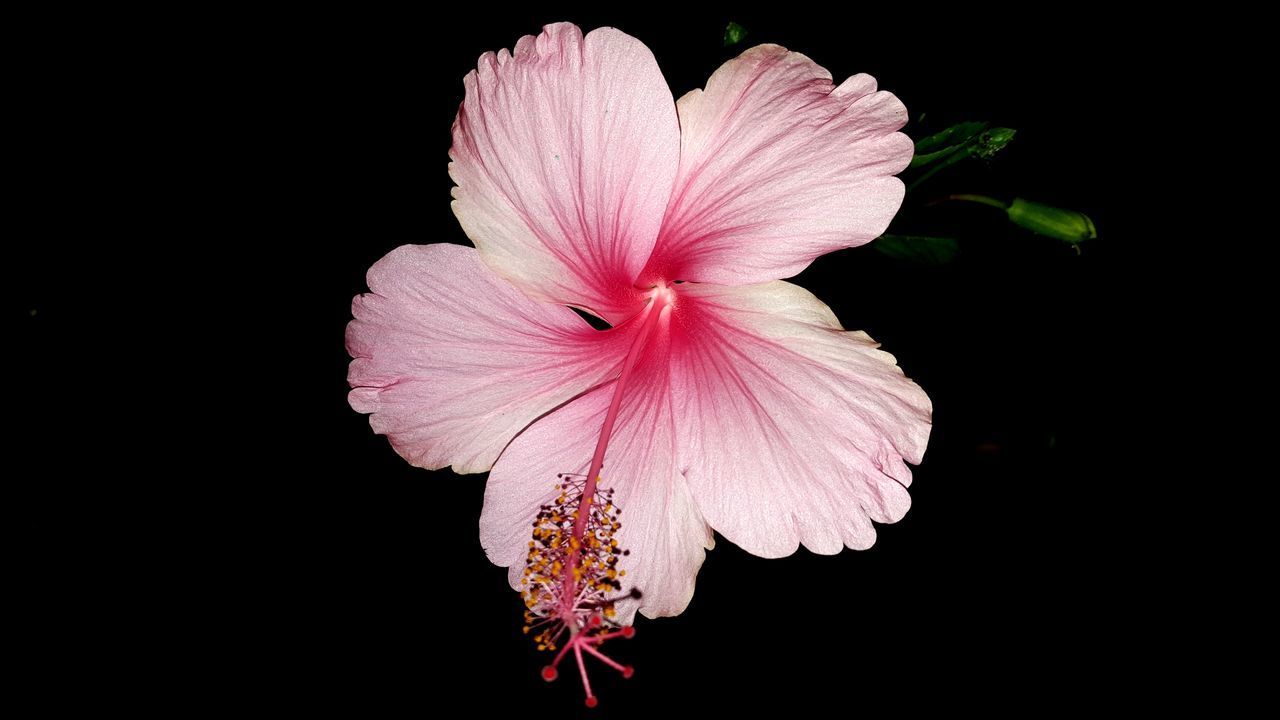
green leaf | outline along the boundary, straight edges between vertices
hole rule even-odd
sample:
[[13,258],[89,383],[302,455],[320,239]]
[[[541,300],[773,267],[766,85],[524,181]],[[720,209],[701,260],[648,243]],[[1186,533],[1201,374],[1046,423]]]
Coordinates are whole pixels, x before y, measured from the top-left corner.
[[870,246],[883,254],[896,259],[934,266],[939,266],[951,262],[959,252],[958,242],[954,238],[942,237],[899,235],[885,234],[876,239]]
[[911,168],[919,168],[944,159],[955,154],[963,149],[965,145],[955,145],[938,151],[921,155],[919,154],[915,155],[908,167]]
[[[1008,128],[993,128],[976,135],[970,135],[963,141],[958,144],[938,151],[913,158],[909,168],[928,168],[908,185],[908,190],[913,190],[937,173],[969,157],[977,157],[989,159],[1006,146],[1016,134],[1016,130]],[[935,135],[922,141],[922,143],[934,143]],[[956,132],[960,135],[965,135],[972,127]],[[962,126],[958,125],[943,132],[950,132]],[[976,124],[985,127],[985,122]]]
[[748,30],[741,25],[731,20],[725,30],[723,40],[724,47],[730,47],[740,43],[745,39],[748,34]]
[[976,139],[974,146],[974,154],[983,159],[989,159],[1006,147],[1016,134],[1016,130],[1009,128],[994,128],[984,133]]
[[989,122],[971,121],[957,124],[917,141],[915,147],[917,155],[925,154],[953,147],[963,143],[989,127]]
[[916,154],[908,167],[913,168],[923,167],[948,158],[958,153],[965,153],[957,161],[972,154],[988,160],[1010,143],[1017,131],[1009,128],[995,128],[987,130],[989,124],[984,122],[968,122],[953,126],[941,132],[923,139],[916,143]]
[[955,162],[966,157],[977,136],[989,126],[988,122],[970,121],[951,126],[940,132],[922,139],[915,144],[915,155],[908,167],[914,169],[925,167],[946,160]]

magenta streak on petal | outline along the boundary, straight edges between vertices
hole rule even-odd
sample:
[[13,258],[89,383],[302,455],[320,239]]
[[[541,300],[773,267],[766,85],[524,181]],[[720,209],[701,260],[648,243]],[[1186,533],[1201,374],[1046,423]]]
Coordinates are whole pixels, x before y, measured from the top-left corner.
[[[668,287],[661,287],[654,292],[646,318],[629,351],[613,393],[590,464],[573,529],[573,538],[582,540],[606,449],[621,406],[623,393],[637,360],[665,307],[670,304],[673,292]],[[578,564],[580,550],[574,550],[570,555],[569,560],[564,569],[562,608],[566,616],[572,614],[577,592],[574,574]]]

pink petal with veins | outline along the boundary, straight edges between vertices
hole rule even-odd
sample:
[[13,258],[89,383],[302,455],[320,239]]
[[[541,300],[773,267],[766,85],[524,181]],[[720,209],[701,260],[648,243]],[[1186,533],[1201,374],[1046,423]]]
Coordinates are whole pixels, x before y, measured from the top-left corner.
[[466,95],[454,125],[450,173],[456,184],[454,210],[463,228],[492,268],[537,299],[585,308],[615,324],[639,310],[639,297],[632,286],[653,249],[675,176],[680,145],[679,128],[671,94],[651,52],[636,39],[609,27],[583,35],[575,25],[563,23],[547,26],[539,37],[523,36],[513,52],[486,53],[464,81]]
[[800,543],[816,553],[832,554],[846,546],[860,550],[871,546],[876,536],[870,521],[889,523],[899,520],[909,508],[910,471],[904,462],[920,463],[930,431],[931,404],[928,398],[865,333],[844,331],[831,311],[808,291],[789,283],[779,281],[753,286],[680,285],[672,339],[671,382],[681,465],[699,510],[716,531],[754,555],[776,557],[791,554]]
[[904,106],[890,93],[877,91],[873,78],[859,74],[834,87],[829,72],[804,56],[773,44],[749,49],[720,68],[710,77],[705,90],[693,90],[677,102],[681,128],[680,170],[659,239],[643,277],[735,284],[756,283],[795,275],[821,254],[869,242],[884,231],[903,200],[903,183],[892,176],[906,167],[914,153],[911,140],[897,131],[908,119]]
[[616,374],[628,347],[622,334],[596,332],[569,308],[535,302],[487,269],[473,248],[445,244],[399,247],[377,262],[367,273],[371,292],[355,297],[346,336],[347,350],[355,358],[349,367],[350,403],[355,410],[369,414],[374,431],[388,436],[395,450],[414,465],[431,469],[452,465],[458,473],[487,471],[509,440],[535,418]]

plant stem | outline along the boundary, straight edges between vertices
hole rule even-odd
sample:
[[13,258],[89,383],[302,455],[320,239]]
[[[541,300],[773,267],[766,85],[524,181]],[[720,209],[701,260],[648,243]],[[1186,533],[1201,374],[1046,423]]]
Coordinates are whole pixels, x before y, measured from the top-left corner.
[[944,198],[944,200],[949,200],[971,202],[985,205],[1007,211],[1009,207],[1008,204],[988,196],[973,194],[953,194]]

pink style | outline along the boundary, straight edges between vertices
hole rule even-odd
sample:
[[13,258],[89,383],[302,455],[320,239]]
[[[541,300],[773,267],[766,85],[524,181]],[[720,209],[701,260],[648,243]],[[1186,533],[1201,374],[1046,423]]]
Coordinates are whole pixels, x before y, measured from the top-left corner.
[[[631,674],[596,649],[605,638],[630,635],[635,611],[651,617],[679,614],[687,606],[714,530],[756,556],[781,558],[802,546],[822,555],[872,546],[876,523],[897,522],[909,509],[910,464],[920,463],[930,432],[931,401],[865,333],[845,331],[830,309],[809,292],[786,281],[824,253],[868,243],[885,230],[904,197],[897,177],[913,156],[903,103],[861,74],[834,86],[829,73],[805,56],[771,44],[751,48],[718,69],[703,88],[674,100],[651,52],[636,39],[608,27],[583,35],[575,25],[559,23],[518,41],[513,52],[486,53],[465,80],[466,95],[453,127],[450,171],[456,216],[476,248],[445,244],[399,247],[369,269],[369,293],[356,297],[348,331],[350,402],[414,466],[490,473],[480,523],[480,540],[492,562],[509,567],[512,586],[523,591],[533,616],[553,622],[539,643],[560,651],[544,677],[572,650],[593,705],[582,653]],[[569,308],[581,308],[613,325],[597,332]]]

